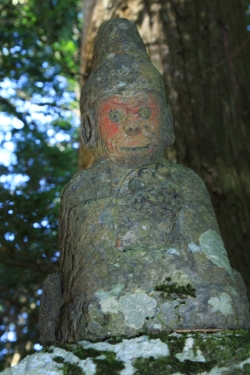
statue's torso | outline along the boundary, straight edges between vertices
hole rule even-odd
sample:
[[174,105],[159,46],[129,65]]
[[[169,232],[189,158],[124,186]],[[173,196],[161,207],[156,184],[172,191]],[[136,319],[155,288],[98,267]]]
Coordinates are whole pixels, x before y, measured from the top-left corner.
[[[157,163],[134,168],[126,168],[110,162],[102,162],[75,176],[66,187],[62,195],[60,233],[61,253],[61,271],[63,275],[64,303],[61,315],[61,331],[73,335],[74,339],[104,337],[108,329],[109,335],[126,334],[132,335],[152,329],[161,325],[161,331],[168,327],[182,328],[208,328],[217,324],[222,326],[228,317],[224,317],[223,313],[212,313],[213,306],[208,303],[223,291],[229,304],[236,292],[234,288],[234,278],[221,240],[209,197],[202,181],[191,171],[162,159]],[[168,295],[157,291],[157,287],[164,284],[176,287],[191,285],[196,294],[178,295],[175,290]],[[77,311],[77,318],[83,328],[75,330],[71,327],[72,311]],[[231,323],[236,312],[232,310]],[[133,305],[137,306],[133,314]]]

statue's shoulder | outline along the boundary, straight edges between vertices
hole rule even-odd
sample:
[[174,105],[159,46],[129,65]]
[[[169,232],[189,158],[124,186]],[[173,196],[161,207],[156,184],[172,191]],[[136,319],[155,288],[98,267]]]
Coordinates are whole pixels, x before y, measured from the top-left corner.
[[208,192],[203,180],[196,172],[189,168],[166,160],[165,165],[169,168],[171,175],[181,190],[186,201],[191,201],[196,200],[204,203],[210,200]]
[[182,182],[182,183],[190,185],[198,184],[202,186],[205,186],[203,181],[202,179],[196,172],[189,168],[176,163],[173,163],[169,161],[167,161],[167,162],[172,174],[176,176],[176,178]]
[[100,183],[103,176],[108,173],[105,167],[102,163],[96,163],[89,168],[76,174],[72,178],[64,187],[62,191],[61,197],[61,201],[71,201],[71,204],[73,204],[86,201],[95,197],[96,195],[97,189],[102,190],[102,184]]

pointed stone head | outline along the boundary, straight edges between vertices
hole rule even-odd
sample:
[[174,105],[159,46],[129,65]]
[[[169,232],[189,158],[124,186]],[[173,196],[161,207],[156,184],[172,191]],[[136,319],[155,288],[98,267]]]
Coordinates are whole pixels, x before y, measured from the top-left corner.
[[174,139],[172,112],[166,101],[164,84],[161,75],[151,63],[147,55],[145,47],[134,23],[126,19],[118,18],[103,23],[99,30],[95,43],[93,58],[92,72],[82,91],[81,98],[81,133],[85,146],[99,159],[108,157],[119,162],[132,163],[153,161],[163,154],[165,147],[173,145]]

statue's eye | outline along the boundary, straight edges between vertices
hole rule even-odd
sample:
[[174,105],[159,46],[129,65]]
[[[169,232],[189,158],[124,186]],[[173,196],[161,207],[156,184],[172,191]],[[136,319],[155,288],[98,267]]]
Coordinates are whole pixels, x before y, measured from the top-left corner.
[[113,109],[115,110],[111,110],[108,114],[109,118],[114,122],[118,122],[122,120],[124,116],[124,114],[121,110],[117,109]]
[[142,118],[145,119],[149,119],[151,116],[152,112],[150,108],[144,107],[142,108],[138,111],[138,115]]

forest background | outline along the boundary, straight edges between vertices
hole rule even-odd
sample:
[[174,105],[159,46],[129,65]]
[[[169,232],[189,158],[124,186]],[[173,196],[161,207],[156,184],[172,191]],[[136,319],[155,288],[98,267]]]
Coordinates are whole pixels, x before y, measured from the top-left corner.
[[38,317],[42,283],[46,276],[58,269],[59,253],[57,239],[58,211],[61,189],[77,171],[89,167],[94,159],[79,142],[79,110],[78,106],[80,89],[91,72],[91,59],[95,35],[102,22],[113,17],[125,17],[135,22],[144,41],[151,60],[163,75],[167,97],[174,112],[176,140],[175,145],[166,150],[166,157],[195,170],[204,180],[209,191],[232,267],[240,271],[250,294],[250,72],[250,10],[249,1],[223,0],[101,0],[85,0],[85,4],[78,0],[2,0],[0,6],[1,21],[0,38],[1,43],[0,60],[1,65],[0,78],[0,238],[0,371],[6,367],[15,364],[26,355],[41,349],[38,328]]

